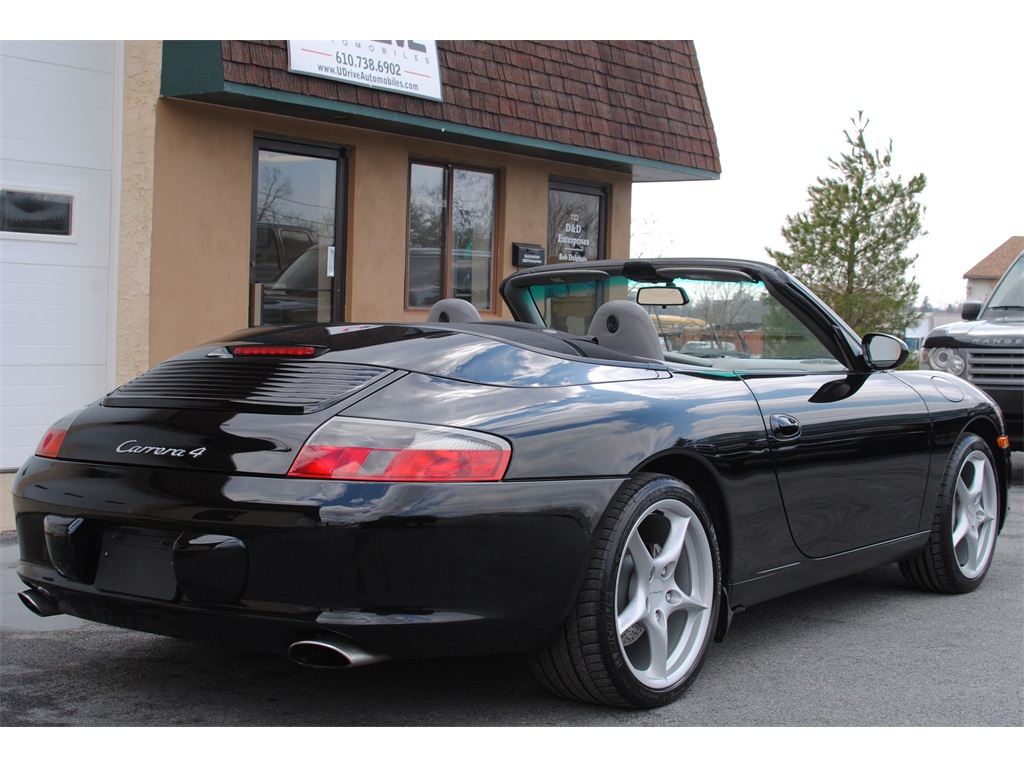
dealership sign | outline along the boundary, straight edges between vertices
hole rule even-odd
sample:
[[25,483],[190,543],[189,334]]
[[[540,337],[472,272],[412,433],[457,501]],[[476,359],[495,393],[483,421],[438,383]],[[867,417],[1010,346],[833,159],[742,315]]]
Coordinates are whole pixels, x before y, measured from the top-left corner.
[[345,82],[360,86],[387,90],[427,99],[442,100],[440,71],[435,41],[391,40],[342,40],[306,41],[288,41],[289,71]]

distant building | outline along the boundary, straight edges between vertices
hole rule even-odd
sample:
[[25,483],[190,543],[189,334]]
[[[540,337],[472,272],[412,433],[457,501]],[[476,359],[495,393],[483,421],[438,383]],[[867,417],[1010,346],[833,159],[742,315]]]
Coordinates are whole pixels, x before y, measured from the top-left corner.
[[962,276],[968,281],[966,297],[968,301],[977,301],[983,303],[987,300],[995,286],[1017,256],[1024,251],[1024,236],[1013,236],[985,257]]

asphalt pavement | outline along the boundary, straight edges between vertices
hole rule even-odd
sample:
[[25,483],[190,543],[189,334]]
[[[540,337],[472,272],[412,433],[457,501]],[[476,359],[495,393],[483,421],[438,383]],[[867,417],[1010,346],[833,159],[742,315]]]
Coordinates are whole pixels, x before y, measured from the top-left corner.
[[713,646],[701,677],[678,703],[658,710],[635,712],[579,704],[552,697],[532,680],[522,659],[514,657],[395,661],[357,669],[329,672],[298,667],[282,657],[251,654],[107,627],[67,617],[38,618],[23,608],[15,594],[22,588],[16,576],[17,542],[11,535],[0,540],[3,597],[0,606],[0,726],[1016,726],[1024,724],[1024,456],[1016,453],[1010,516],[998,543],[995,560],[984,584],[972,595],[952,596],[925,594],[906,586],[896,566],[887,566],[755,606],[737,617],[724,643]]

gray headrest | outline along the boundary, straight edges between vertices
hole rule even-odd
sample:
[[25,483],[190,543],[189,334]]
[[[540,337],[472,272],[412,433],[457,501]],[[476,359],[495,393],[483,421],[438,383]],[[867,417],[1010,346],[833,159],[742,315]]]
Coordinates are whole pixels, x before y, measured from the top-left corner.
[[453,322],[457,323],[470,322],[481,322],[481,317],[478,310],[469,302],[462,299],[451,298],[441,300],[432,305],[427,318],[427,322]]
[[646,310],[634,302],[623,300],[615,300],[603,304],[595,314],[589,328],[589,335],[596,337],[599,344],[619,352],[649,359],[664,360],[664,354],[656,328]]

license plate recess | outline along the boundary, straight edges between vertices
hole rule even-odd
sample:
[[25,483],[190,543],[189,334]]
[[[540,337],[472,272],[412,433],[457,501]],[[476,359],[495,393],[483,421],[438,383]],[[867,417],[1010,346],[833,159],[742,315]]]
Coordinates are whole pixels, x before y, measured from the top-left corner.
[[173,568],[173,536],[166,536],[109,530],[104,532],[95,582],[95,586],[100,590],[122,594],[164,600],[173,600],[176,596],[178,587]]

